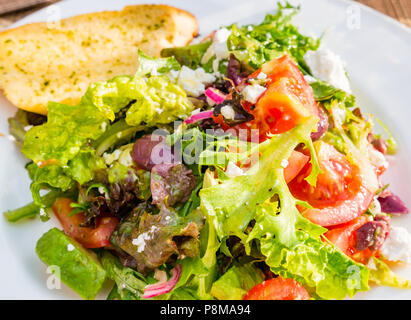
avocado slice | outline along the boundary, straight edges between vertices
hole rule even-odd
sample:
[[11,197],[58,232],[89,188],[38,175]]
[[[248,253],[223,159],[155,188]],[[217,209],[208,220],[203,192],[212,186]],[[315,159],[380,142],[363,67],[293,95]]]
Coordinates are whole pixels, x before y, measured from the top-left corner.
[[96,255],[92,252],[83,248],[79,243],[65,234],[57,228],[53,228],[44,234],[38,241],[36,247],[37,256],[46,264],[60,267],[60,279],[67,285],[79,294],[83,299],[94,299],[104,284],[106,277],[106,272],[103,268]]

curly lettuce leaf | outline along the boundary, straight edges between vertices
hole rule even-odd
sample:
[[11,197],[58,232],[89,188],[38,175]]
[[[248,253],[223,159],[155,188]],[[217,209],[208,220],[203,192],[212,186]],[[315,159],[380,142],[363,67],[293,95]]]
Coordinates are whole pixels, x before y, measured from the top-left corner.
[[254,69],[258,69],[264,63],[280,56],[285,53],[290,54],[298,63],[303,69],[307,69],[303,58],[305,53],[310,50],[315,50],[319,47],[320,41],[303,35],[290,22],[293,16],[298,13],[300,7],[294,7],[288,4],[284,6],[279,3],[277,12],[274,15],[268,14],[260,25],[246,25],[241,27],[233,26],[231,35],[228,40],[228,47],[238,60]]
[[104,131],[104,123],[107,124],[107,120],[94,106],[86,105],[72,106],[51,102],[48,104],[48,116],[47,123],[31,128],[26,134],[24,142],[21,150],[24,155],[36,163],[51,161],[63,167],[80,152],[82,146],[89,140],[97,139]]
[[135,78],[130,82],[128,96],[136,100],[126,112],[126,123],[132,126],[136,126],[143,125],[147,127],[152,127],[161,124],[166,124],[179,119],[185,119],[195,108],[193,104],[188,100],[186,92],[182,88],[177,85],[172,83],[167,77],[163,76],[150,77],[146,81],[142,78]]
[[38,166],[37,164],[33,163],[28,164],[26,168],[32,181],[30,188],[34,202],[39,205],[43,204],[40,195],[40,189],[58,189],[62,191],[66,191],[72,188],[76,182],[83,184],[93,179],[96,171],[100,169],[106,169],[106,164],[102,158],[96,156],[94,150],[90,149],[82,149],[80,153],[71,160],[70,160],[66,166],[61,166],[52,163],[44,166]]
[[[205,187],[200,191],[201,205],[202,210],[210,220],[214,220],[214,227],[220,240],[225,236],[234,235],[244,239],[243,232],[255,215],[255,208],[279,192],[278,187],[283,176],[282,161],[289,158],[292,152],[299,143],[305,143],[312,151],[312,142],[309,136],[316,126],[317,120],[311,117],[306,123],[298,125],[293,129],[281,135],[275,135],[270,139],[260,145],[261,156],[258,162],[247,171],[244,175],[229,179],[207,188]],[[319,169],[315,153],[316,152],[312,152],[313,169],[307,180],[314,185]]]
[[[282,206],[279,212],[276,205],[272,203],[265,203],[257,209],[256,223],[246,242],[258,239],[260,246],[261,252],[266,258],[265,262],[273,272],[281,276],[294,278],[298,281],[314,288],[319,297],[327,299],[343,299],[348,295],[352,297],[357,291],[368,290],[368,269],[362,265],[353,261],[332,245],[322,242],[319,235],[323,233],[326,229],[312,224],[303,218],[293,206]],[[285,199],[291,200],[291,195],[285,196],[283,195],[280,200],[283,205]]]
[[94,106],[98,110],[111,121],[115,121],[115,114],[128,105],[132,99],[129,96],[130,82],[133,78],[129,76],[118,76],[109,80],[96,82],[90,85],[84,96],[81,99],[82,104]]
[[152,75],[163,74],[172,70],[178,70],[181,68],[179,63],[175,57],[159,58],[153,58],[146,55],[140,50],[138,52],[138,58],[139,64],[138,69],[135,76],[144,76],[149,74]]
[[137,80],[143,80],[144,76],[151,74],[156,75],[167,72],[171,70],[180,70],[180,65],[173,57],[158,59],[147,56],[139,50],[138,56],[139,66],[137,71],[134,77],[128,76],[118,76],[106,81],[101,81],[91,84],[82,99],[82,104],[93,105],[111,121],[115,121],[115,114],[125,107],[134,99],[144,99],[145,94],[140,91],[149,89],[145,86],[138,85],[139,81]]
[[[316,119],[311,119],[306,122],[283,134],[275,135],[260,145],[261,156],[259,162],[250,168],[244,175],[222,181],[208,175],[203,178],[207,185],[200,191],[201,207],[208,220],[209,230],[209,245],[203,259],[207,258],[212,261],[224,237],[235,235],[241,239],[246,249],[246,253],[250,254],[253,242],[260,247],[261,252],[273,272],[286,277],[291,277],[315,289],[317,296],[327,299],[342,298],[361,290],[368,290],[368,269],[352,260],[333,246],[322,242],[321,235],[327,230],[312,223],[300,215],[296,205],[303,204],[292,196],[284,179],[281,163],[282,159],[287,159],[298,144],[303,143],[311,150],[313,167],[312,176],[307,179],[314,185],[319,170],[310,136],[316,125]],[[255,225],[250,229],[252,220]]]
[[63,168],[57,165],[49,165],[44,167],[40,167],[34,163],[29,163],[26,168],[32,181],[30,188],[35,205],[43,205],[43,201],[40,195],[40,190],[45,188],[58,189],[65,191],[70,189],[74,186],[74,182],[72,178],[65,172]]

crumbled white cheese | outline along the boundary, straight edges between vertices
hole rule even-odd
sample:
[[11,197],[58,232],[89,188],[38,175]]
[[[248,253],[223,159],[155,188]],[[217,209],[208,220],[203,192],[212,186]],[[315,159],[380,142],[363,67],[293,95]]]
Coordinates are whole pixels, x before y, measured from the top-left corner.
[[235,164],[231,161],[229,161],[227,165],[227,167],[225,173],[229,178],[232,178],[243,175],[244,173],[242,169],[240,168]]
[[214,33],[213,39],[213,43],[209,46],[207,50],[203,56],[201,62],[203,64],[207,63],[214,55],[217,58],[213,62],[213,70],[216,75],[219,76],[218,67],[220,61],[229,58],[229,52],[227,44],[227,41],[232,31],[225,28],[221,28]]
[[266,91],[266,88],[263,86],[256,84],[252,84],[254,85],[249,85],[244,88],[241,92],[243,95],[246,101],[255,104],[260,96]]
[[67,247],[67,251],[71,252],[72,251],[76,248],[71,244],[68,244]]
[[281,162],[281,167],[286,168],[287,167],[289,163],[287,159],[282,159]]
[[230,120],[234,120],[235,116],[235,112],[231,105],[226,105],[221,108],[221,113],[225,119]]
[[408,263],[411,263],[411,235],[405,228],[392,226],[390,233],[388,237],[383,244],[380,250],[381,254],[389,261],[400,261]]
[[231,30],[229,30],[226,28],[222,28],[218,30],[214,33],[213,42],[220,43],[226,42],[231,34]]
[[267,74],[263,73],[265,72],[261,72],[257,75],[257,79],[262,80],[262,79],[266,79],[267,78]]
[[137,252],[141,252],[144,251],[146,243],[146,241],[151,239],[154,232],[159,229],[158,227],[154,226],[152,226],[149,231],[145,232],[141,234],[135,239],[132,240],[132,244],[136,246],[137,246]]
[[197,97],[204,93],[205,89],[205,84],[211,83],[215,81],[216,79],[214,75],[209,73],[206,73],[204,69],[200,67],[195,70],[191,69],[186,66],[183,66],[180,71],[172,70],[169,74],[170,79],[175,82],[179,85],[186,91],[189,96]]
[[109,165],[113,163],[114,161],[118,160],[121,154],[121,150],[118,149],[116,150],[110,154],[106,153],[103,154],[103,158],[106,164]]
[[150,239],[149,233],[147,232],[140,234],[137,238],[132,240],[132,244],[136,246],[137,246],[137,252],[139,252],[139,253],[144,251],[146,243],[147,242],[145,241]]
[[345,71],[345,65],[341,58],[329,49],[321,48],[315,51],[308,51],[304,56],[305,61],[309,67],[314,77],[318,78],[329,83],[335,87],[343,90],[351,94],[350,84]]
[[373,215],[376,215],[381,213],[381,206],[377,196],[375,196],[368,209]]
[[40,208],[39,213],[40,211],[40,216],[44,217],[48,215],[47,214],[44,209],[45,208]]

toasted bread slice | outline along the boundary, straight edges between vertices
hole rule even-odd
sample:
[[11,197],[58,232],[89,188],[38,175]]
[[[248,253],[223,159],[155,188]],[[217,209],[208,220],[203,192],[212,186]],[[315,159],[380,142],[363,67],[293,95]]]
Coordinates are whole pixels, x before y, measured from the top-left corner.
[[159,56],[162,48],[186,45],[198,32],[198,23],[193,15],[185,11],[165,5],[137,5],[125,7],[122,11],[108,11],[76,16],[56,22],[50,23],[45,22],[30,24],[0,33],[0,87],[8,99],[19,108],[29,111],[43,114],[47,114],[47,102],[54,101],[69,104],[77,104],[91,82],[110,79],[117,75],[133,75],[137,69],[137,53],[139,49],[151,56]]

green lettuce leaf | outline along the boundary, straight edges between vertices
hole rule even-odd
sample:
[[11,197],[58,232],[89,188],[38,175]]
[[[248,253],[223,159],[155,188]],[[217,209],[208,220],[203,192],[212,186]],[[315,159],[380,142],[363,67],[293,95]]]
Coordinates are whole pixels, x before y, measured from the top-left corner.
[[[368,290],[368,269],[362,265],[353,261],[332,245],[322,242],[319,236],[325,229],[311,224],[299,215],[292,207],[282,208],[279,213],[275,204],[266,203],[257,210],[256,224],[249,235],[248,243],[255,238],[259,240],[261,252],[266,258],[265,262],[273,272],[281,276],[294,278],[310,287],[314,287],[317,295],[326,299],[344,299],[348,294],[351,298],[357,291]],[[282,204],[285,197],[280,197]]]
[[143,78],[135,78],[131,81],[128,94],[132,98],[136,101],[131,105],[126,114],[126,123],[132,126],[138,126],[143,124],[148,127],[155,126],[161,124],[166,124],[178,119],[185,119],[193,111],[195,107],[188,99],[185,91],[177,85],[172,83],[167,77],[163,76],[149,77],[146,82]]
[[104,131],[104,125],[107,121],[104,116],[94,106],[86,105],[72,106],[51,102],[48,104],[48,118],[47,123],[31,128],[26,134],[24,142],[21,150],[24,155],[36,163],[51,160],[60,166],[64,166],[80,152],[81,148],[88,140],[92,140],[98,138]]
[[241,300],[247,292],[253,288],[256,285],[260,283],[264,280],[264,276],[261,270],[257,268],[251,263],[244,264],[237,264],[232,267],[214,283],[211,289],[211,294],[216,298],[220,300]]
[[211,41],[204,42],[183,47],[166,48],[161,51],[161,57],[173,57],[182,65],[184,65],[192,69],[195,69],[201,66],[201,62],[202,58],[207,50],[211,44]]
[[149,74],[152,75],[163,74],[168,72],[172,70],[178,70],[181,68],[179,63],[174,57],[162,58],[153,58],[146,55],[139,49],[138,56],[139,65],[135,76],[144,76]]
[[105,249],[102,254],[100,259],[103,267],[106,272],[108,278],[112,279],[116,284],[109,296],[108,299],[112,299],[116,298],[122,300],[140,300],[144,292],[145,287],[147,284],[146,279],[140,274],[136,271],[130,268],[123,266],[117,257],[116,257],[107,251]]
[[[310,134],[314,129],[317,121],[315,118],[311,118],[305,123],[297,126],[293,129],[283,134],[274,136],[260,145],[261,156],[258,163],[251,167],[244,175],[229,179],[207,188],[205,187],[200,191],[201,205],[202,210],[210,220],[214,220],[214,227],[218,236],[221,240],[224,236],[235,235],[244,240],[243,232],[255,215],[255,208],[280,191],[279,188],[280,182],[283,177],[283,170],[281,166],[282,159],[288,159],[296,146],[300,143],[304,143],[309,149],[313,150]],[[314,151],[312,156],[313,169],[307,180],[314,185],[319,169]]]
[[[316,119],[311,119],[284,134],[276,135],[260,145],[260,160],[243,175],[231,179],[219,180],[210,175],[204,176],[205,186],[200,192],[201,208],[206,216],[209,227],[208,241],[213,244],[207,247],[203,260],[207,257],[210,262],[214,257],[224,237],[235,235],[241,239],[246,249],[246,253],[250,254],[253,243],[259,247],[266,263],[274,273],[287,277],[291,277],[302,283],[314,288],[319,297],[327,299],[338,299],[362,290],[368,290],[368,269],[352,260],[332,245],[321,242],[321,235],[327,230],[312,223],[300,215],[296,205],[308,205],[297,200],[292,196],[284,179],[281,164],[282,159],[288,159],[291,153],[298,144],[303,143],[311,150],[313,169],[307,180],[314,185],[319,168],[312,146],[310,134],[316,125]],[[253,220],[255,225],[250,224]]]
[[373,260],[375,268],[370,267],[370,282],[374,283],[381,286],[388,286],[406,289],[411,289],[411,281],[403,278],[397,275],[381,260],[373,256]]
[[262,64],[286,53],[290,54],[305,71],[307,68],[303,58],[305,53],[310,50],[316,50],[321,41],[303,35],[290,22],[293,16],[298,13],[300,7],[294,7],[288,4],[284,6],[278,2],[278,10],[274,15],[268,14],[260,25],[245,25],[240,28],[236,26],[232,26],[232,33],[228,40],[228,47],[238,60],[254,69],[258,69]]
[[75,181],[81,184],[88,182],[93,179],[96,171],[100,169],[105,169],[106,165],[101,157],[96,157],[94,150],[86,148],[80,151],[80,153],[71,160],[70,160],[66,166],[61,166],[54,164],[45,165],[41,167],[34,163],[28,164],[26,168],[32,181],[30,188],[34,202],[39,205],[43,205],[42,199],[40,196],[40,189],[58,189],[62,191],[66,191],[70,189],[74,186]]
[[85,148],[74,158],[68,163],[67,173],[68,172],[72,178],[72,179],[76,181],[81,185],[93,179],[97,170],[104,169],[107,167],[102,157],[98,157],[93,149]]
[[202,287],[202,283],[204,278],[208,275],[209,271],[204,265],[202,261],[199,257],[192,258],[188,257],[177,261],[176,264],[180,264],[182,268],[182,271],[179,279],[176,285],[171,292],[157,297],[158,299],[167,300],[189,300],[194,299],[198,300],[203,299],[212,299],[213,297],[205,292]]
[[[118,76],[106,81],[102,81],[91,84],[86,93],[82,99],[82,103],[88,105],[93,105],[111,121],[115,121],[115,114],[128,105],[134,99],[144,99],[146,91],[150,91],[150,86],[146,86],[142,83],[144,76],[149,74],[158,75],[156,74],[180,69],[180,65],[173,57],[160,59],[148,57],[143,53],[140,50],[138,55],[139,65],[138,69],[134,77],[128,76]],[[159,101],[155,99],[154,101]]]

